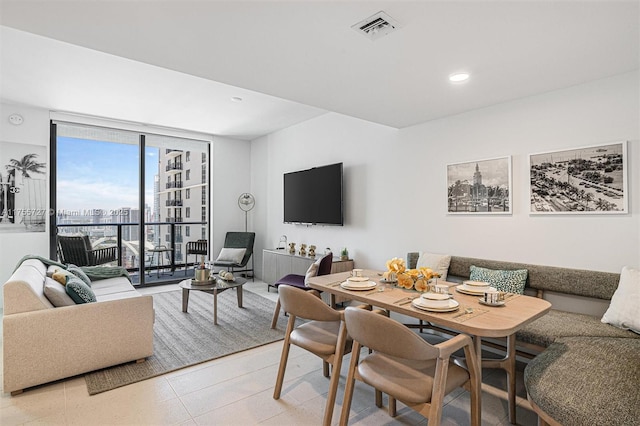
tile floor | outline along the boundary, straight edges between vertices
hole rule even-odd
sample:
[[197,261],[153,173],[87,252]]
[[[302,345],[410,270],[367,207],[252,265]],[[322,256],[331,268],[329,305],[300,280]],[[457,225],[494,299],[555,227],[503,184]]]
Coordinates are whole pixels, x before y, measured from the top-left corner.
[[[163,424],[182,425],[317,425],[321,422],[329,379],[322,377],[321,363],[319,359],[296,347],[292,347],[281,398],[276,401],[272,396],[282,345],[282,341],[267,345],[93,396],[87,394],[84,377],[80,376],[30,389],[15,397],[3,393],[0,402],[0,424],[4,426],[24,425],[159,425]],[[350,425],[427,425],[426,419],[399,403],[397,418],[389,417],[385,409],[375,408],[373,390],[359,383],[355,390],[350,419]],[[469,425],[469,398],[467,392],[461,389],[446,397],[442,425]],[[483,390],[483,425],[507,425],[507,403],[492,392]],[[484,370],[483,383],[505,389],[505,375],[499,370]],[[522,403],[517,408],[518,425],[535,425],[538,418]],[[332,423],[338,424],[349,357],[343,363],[341,383]],[[276,300],[277,293],[267,293],[265,283],[257,281],[246,285],[247,289]],[[176,286],[142,289],[144,293],[174,290]],[[519,396],[524,397],[521,371],[518,378]]]

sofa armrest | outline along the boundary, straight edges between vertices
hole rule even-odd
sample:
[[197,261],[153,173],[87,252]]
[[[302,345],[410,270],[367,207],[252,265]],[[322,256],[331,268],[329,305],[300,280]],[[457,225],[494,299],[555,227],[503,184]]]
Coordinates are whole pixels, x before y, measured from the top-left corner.
[[3,316],[3,370],[4,392],[12,392],[36,385],[147,357],[153,355],[153,325],[154,321],[153,300],[150,295],[138,297],[27,312]]

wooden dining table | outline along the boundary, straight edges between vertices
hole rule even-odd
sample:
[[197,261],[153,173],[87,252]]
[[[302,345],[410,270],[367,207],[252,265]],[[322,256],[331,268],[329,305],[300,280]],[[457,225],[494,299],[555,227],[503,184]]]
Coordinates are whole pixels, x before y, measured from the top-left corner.
[[[509,419],[512,424],[516,424],[516,393],[515,389],[516,367],[515,333],[525,325],[546,314],[552,306],[549,302],[540,298],[517,294],[506,294],[504,304],[500,306],[488,306],[480,303],[480,295],[463,294],[455,289],[458,284],[439,280],[437,284],[447,284],[453,299],[459,303],[459,308],[451,312],[433,312],[414,307],[411,302],[413,298],[419,297],[421,293],[381,282],[383,272],[374,270],[364,270],[361,275],[376,283],[376,287],[368,290],[346,290],[339,285],[351,277],[351,272],[346,272],[309,278],[309,287],[329,294],[331,306],[335,306],[336,296],[343,300],[353,300],[427,322],[441,329],[465,333],[473,338],[475,352],[481,367],[503,369],[507,374],[507,389],[509,408]],[[483,359],[481,349],[483,338],[506,338],[506,355],[500,359]]]

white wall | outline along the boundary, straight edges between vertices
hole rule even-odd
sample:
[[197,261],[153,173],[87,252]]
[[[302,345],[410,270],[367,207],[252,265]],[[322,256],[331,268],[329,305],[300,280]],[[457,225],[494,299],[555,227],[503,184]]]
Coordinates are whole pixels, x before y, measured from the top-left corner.
[[[212,194],[211,199],[213,244],[210,245],[211,257],[215,259],[223,246],[226,231],[244,231],[245,225],[245,216],[237,204],[239,196],[245,192],[251,192],[251,176],[250,169],[251,145],[249,141],[236,140],[230,138],[214,137],[212,152]],[[249,231],[251,231],[251,222],[252,216],[250,211],[249,216]]]
[[[634,72],[562,90],[498,105],[400,130],[396,130],[336,114],[328,114],[256,140],[252,142],[252,188],[259,207],[254,225],[259,237],[256,249],[274,247],[283,233],[290,241],[338,249],[345,245],[359,267],[383,268],[386,260],[394,256],[404,257],[408,251],[426,250],[459,255],[617,272],[625,265],[640,265],[640,198],[637,191],[640,174],[640,139],[639,74]],[[630,215],[529,215],[528,154],[613,142],[628,140]],[[346,222],[344,227],[309,227],[282,224],[282,174],[287,172],[340,161],[344,162],[345,177]],[[446,215],[446,164],[478,160],[512,155],[514,213],[509,216]]]

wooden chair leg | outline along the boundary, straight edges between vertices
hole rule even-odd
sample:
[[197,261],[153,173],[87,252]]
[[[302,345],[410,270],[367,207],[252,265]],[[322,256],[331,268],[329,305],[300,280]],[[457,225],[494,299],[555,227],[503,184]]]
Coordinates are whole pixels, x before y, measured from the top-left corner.
[[277,324],[279,314],[281,306],[281,304],[279,298],[278,298],[273,316],[271,325],[271,329],[275,329]]
[[383,406],[382,397],[382,392],[377,389],[375,389],[375,403],[376,407],[380,408]]
[[360,345],[358,342],[354,342],[347,378],[346,382],[341,415],[339,425],[343,426],[347,425],[353,394],[355,383],[355,371],[357,367],[359,359]]
[[295,316],[291,315],[289,319],[286,330],[285,335],[279,368],[277,376],[276,384],[274,390],[273,398],[277,400],[280,397],[287,363],[290,346],[290,334],[294,327],[295,320]]
[[329,364],[325,361],[323,359],[323,375],[328,378],[330,375],[329,368]]
[[395,398],[389,395],[389,401],[388,412],[391,417],[395,417],[397,415],[397,411],[396,400]]

